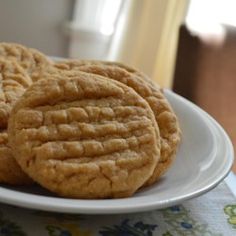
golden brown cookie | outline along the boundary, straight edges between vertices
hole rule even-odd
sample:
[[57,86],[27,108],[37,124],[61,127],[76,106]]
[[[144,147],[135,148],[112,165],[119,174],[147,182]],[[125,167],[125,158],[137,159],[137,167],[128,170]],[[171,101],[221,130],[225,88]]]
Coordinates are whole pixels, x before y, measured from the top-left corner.
[[132,88],[147,101],[155,115],[158,126],[159,126],[161,139],[161,156],[159,161],[153,174],[149,180],[144,185],[150,185],[156,181],[168,170],[172,163],[174,159],[178,146],[180,142],[180,138],[181,134],[177,118],[169,103],[165,97],[160,87],[149,80],[143,73],[136,70],[130,67],[123,65],[119,63],[111,62],[91,61],[65,60],[67,61],[62,61],[55,64],[58,69],[69,72],[74,70],[78,70],[89,73],[101,75],[107,78],[113,79],[127,85]]
[[12,108],[12,107],[19,97],[24,93],[25,89],[29,87],[32,83],[31,79],[24,70],[21,66],[20,66],[14,61],[3,59],[0,58],[0,113],[0,128],[7,128],[7,124],[9,115]]
[[47,57],[37,50],[36,49],[28,48],[18,44],[12,43],[0,43],[0,57],[2,57],[6,59],[11,59],[15,60],[19,63],[22,68],[24,68],[33,81],[36,81],[44,71],[51,67],[52,63],[52,61],[47,58]]
[[46,188],[63,196],[77,198],[113,198],[130,196],[150,178],[159,159],[160,151],[160,139],[154,115],[146,101],[139,96],[133,89],[116,81],[106,79],[100,76],[79,72],[75,76],[68,78],[62,75],[58,78],[42,79],[32,85],[19,100],[14,107],[9,122],[9,142],[14,152],[15,158],[25,172],[37,182]]
[[94,65],[106,65],[119,67],[128,71],[128,72],[135,73],[142,73],[140,72],[134,68],[131,67],[118,62],[108,61],[89,60],[68,59],[65,59],[67,60],[62,60],[55,62],[55,66],[60,69],[65,70],[72,70],[76,68],[81,66]]
[[[72,59],[68,59],[66,60],[61,60],[54,63],[54,67],[58,69],[67,71],[72,70],[78,69],[78,67],[90,65],[106,65],[120,68],[125,70],[130,73],[134,74],[146,80],[153,86],[158,86],[152,82],[152,81],[147,75],[133,67],[129,66],[119,62],[111,61],[107,61],[89,60],[84,60]],[[54,71],[53,71],[54,73],[56,72]]]
[[8,135],[6,130],[1,130],[0,133],[0,183],[3,183],[15,185],[23,185],[32,183],[32,181],[21,169],[15,160],[12,154],[11,148],[8,145]]

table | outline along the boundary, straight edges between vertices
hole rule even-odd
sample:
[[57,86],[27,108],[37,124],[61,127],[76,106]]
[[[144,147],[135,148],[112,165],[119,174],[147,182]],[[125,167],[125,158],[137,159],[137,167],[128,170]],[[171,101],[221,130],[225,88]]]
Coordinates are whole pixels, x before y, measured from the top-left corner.
[[227,236],[236,235],[236,195],[233,194],[230,188],[234,189],[234,183],[236,186],[236,178],[231,172],[226,180],[221,183],[212,191],[200,197],[184,202],[183,204],[160,210],[135,214],[109,215],[100,216],[96,215],[74,215],[45,212],[20,208],[3,204],[0,204],[0,235],[9,236],[91,236],[95,235],[108,236],[150,236],[154,235],[167,236],[183,235],[210,236],[218,236],[223,235]]

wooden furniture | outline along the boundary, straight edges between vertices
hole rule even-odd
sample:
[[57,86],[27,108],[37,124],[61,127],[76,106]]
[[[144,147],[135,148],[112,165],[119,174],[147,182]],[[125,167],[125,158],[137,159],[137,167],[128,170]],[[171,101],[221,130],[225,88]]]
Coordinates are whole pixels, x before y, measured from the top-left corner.
[[[179,40],[175,73],[174,78],[174,91],[191,100],[212,115],[225,129],[229,135],[235,147],[236,147],[236,28],[226,27],[226,32],[227,32],[225,40],[220,46],[210,42],[206,43],[201,40],[200,37],[192,36],[191,34],[185,26],[181,26]],[[232,170],[236,171],[236,161]]]

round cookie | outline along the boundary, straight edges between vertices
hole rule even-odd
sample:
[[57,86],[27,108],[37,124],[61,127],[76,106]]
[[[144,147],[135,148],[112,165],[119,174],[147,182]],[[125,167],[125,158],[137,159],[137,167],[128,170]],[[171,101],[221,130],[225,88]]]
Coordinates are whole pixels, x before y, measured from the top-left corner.
[[49,69],[52,65],[52,61],[47,58],[47,57],[37,50],[36,49],[28,48],[18,44],[12,43],[0,43],[0,57],[2,57],[6,59],[12,59],[17,61],[21,67],[25,69],[28,74],[32,79],[34,81],[38,80],[38,79],[44,71]]
[[93,65],[107,65],[117,67],[126,70],[126,71],[141,77],[148,81],[153,85],[152,81],[150,80],[148,76],[147,76],[143,73],[135,68],[123,64],[123,63],[112,61],[107,61],[89,60],[82,60],[72,59],[69,59],[65,60],[61,60],[54,63],[54,65],[57,69],[66,70],[73,70],[77,68],[82,66]]
[[181,133],[176,115],[175,114],[170,105],[159,86],[156,85],[144,75],[136,70],[132,68],[123,65],[119,63],[111,62],[90,61],[69,60],[65,61],[62,61],[55,64],[58,69],[69,72],[74,70],[78,70],[89,73],[101,75],[107,78],[115,80],[127,85],[132,88],[147,101],[155,115],[156,120],[160,130],[161,142],[161,155],[160,160],[157,165],[155,169],[153,174],[145,184],[146,185],[150,185],[157,181],[169,168],[173,162],[178,146],[180,142]]
[[8,135],[6,130],[1,130],[0,133],[0,183],[3,183],[15,185],[23,185],[32,183],[32,181],[21,169],[13,157],[11,148],[8,145]]
[[68,78],[62,75],[40,80],[32,85],[18,101],[14,107],[8,124],[9,141],[17,161],[27,174],[44,187],[62,196],[76,198],[114,198],[130,196],[142,186],[152,174],[160,155],[160,139],[154,115],[146,101],[139,96],[134,90],[123,84],[112,80],[108,80],[100,76],[79,72],[75,76]]
[[31,79],[24,70],[21,66],[20,66],[14,61],[3,59],[0,58],[0,84],[1,82],[0,91],[0,128],[7,128],[7,126],[9,115],[11,111],[12,107],[19,97],[24,93],[25,89],[29,87],[32,83]]

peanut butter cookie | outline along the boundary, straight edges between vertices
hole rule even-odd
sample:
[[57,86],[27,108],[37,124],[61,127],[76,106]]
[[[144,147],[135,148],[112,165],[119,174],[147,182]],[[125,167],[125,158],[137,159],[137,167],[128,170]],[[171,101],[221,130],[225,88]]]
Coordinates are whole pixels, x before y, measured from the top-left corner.
[[0,43],[0,57],[4,58],[5,59],[9,59],[16,60],[22,68],[24,68],[33,81],[36,81],[44,71],[51,67],[52,63],[52,61],[47,58],[47,57],[37,50],[36,49],[28,48],[18,44],[12,43]]
[[69,78],[59,75],[50,79],[42,79],[32,85],[18,101],[14,107],[8,124],[9,142],[13,150],[15,158],[25,172],[37,182],[46,188],[62,196],[76,198],[114,198],[131,196],[138,189],[150,178],[159,159],[160,153],[160,139],[154,115],[147,102],[132,89],[125,85],[113,80],[107,80],[101,76],[80,72]]
[[12,107],[18,98],[24,93],[25,89],[31,85],[32,84],[32,80],[31,79],[23,69],[14,61],[2,59],[0,57],[0,128],[7,128],[8,119],[10,111],[11,111]]
[[8,145],[8,135],[6,130],[1,130],[0,133],[0,183],[4,183],[14,185],[23,185],[32,183],[32,181],[21,169],[13,157],[11,148]]
[[78,70],[89,73],[101,75],[107,78],[115,80],[127,85],[132,88],[147,101],[155,115],[156,120],[160,130],[161,142],[161,154],[160,161],[158,162],[153,174],[145,184],[146,185],[150,185],[157,181],[170,167],[174,159],[180,140],[181,133],[176,115],[164,95],[161,88],[157,85],[152,82],[147,76],[133,68],[114,62],[89,61],[71,60],[67,60],[56,63],[55,66],[60,70],[69,72],[74,70]]

